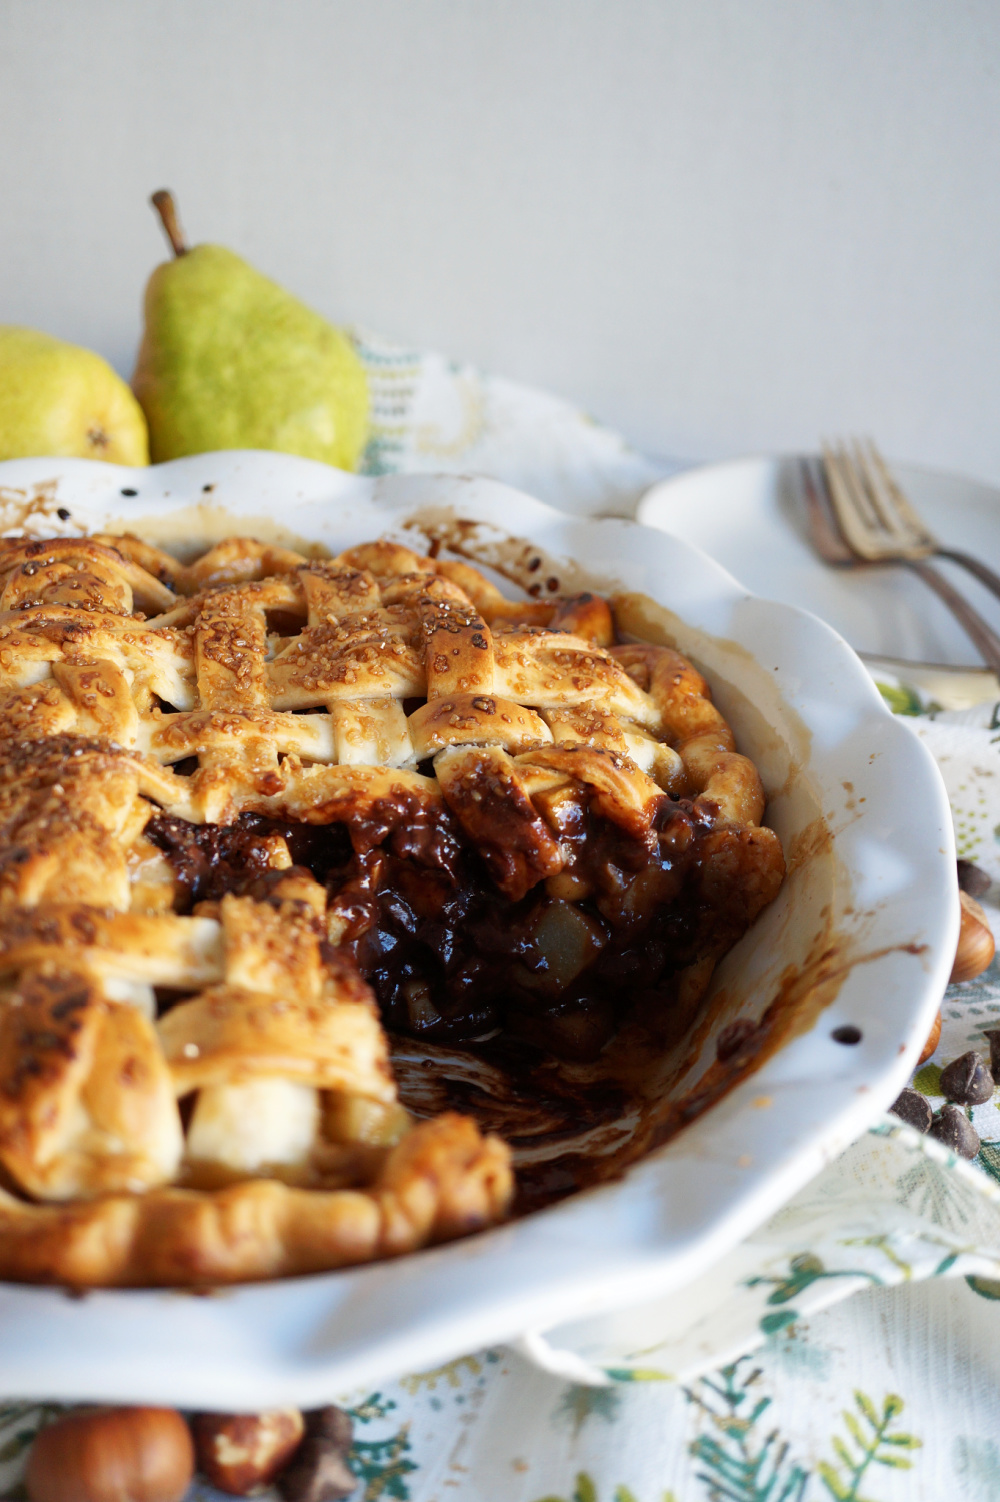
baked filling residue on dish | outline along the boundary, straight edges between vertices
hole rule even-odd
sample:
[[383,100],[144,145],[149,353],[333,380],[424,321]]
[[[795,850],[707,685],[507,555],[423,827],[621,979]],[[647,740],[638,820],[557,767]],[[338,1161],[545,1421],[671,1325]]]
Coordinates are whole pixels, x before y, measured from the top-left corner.
[[471,566],[378,541],[321,561],[241,537],[217,544],[187,566],[130,535],[0,543],[0,1278],[88,1285],[204,1285],[311,1272],[406,1252],[499,1222],[514,1191],[508,1147],[455,1110],[420,1118],[399,1103],[385,1029],[428,1046],[501,1046],[583,1065],[598,1059],[628,1018],[689,1006],[706,988],[714,966],[777,892],[784,870],[779,839],[764,826],[762,785],[690,662],[666,647],[618,640],[609,604],[595,595],[512,603]]

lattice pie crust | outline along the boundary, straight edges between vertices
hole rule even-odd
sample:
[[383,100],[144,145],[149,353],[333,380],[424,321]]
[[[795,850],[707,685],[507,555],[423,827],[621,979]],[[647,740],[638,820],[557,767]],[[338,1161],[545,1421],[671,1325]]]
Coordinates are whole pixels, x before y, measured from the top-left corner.
[[[592,1055],[613,1031],[614,996],[628,994],[627,960],[636,948],[661,955],[646,998],[703,988],[716,960],[775,893],[784,869],[778,840],[762,827],[762,786],[690,663],[663,647],[617,643],[609,606],[595,597],[514,605],[472,568],[380,541],[322,561],[236,537],[185,566],[132,536],[0,542],[0,1170],[0,1277],[88,1285],[209,1284],[308,1272],[395,1254],[496,1223],[508,1209],[513,1183],[506,1146],[457,1113],[415,1123],[398,1103],[372,983],[392,1026],[449,1038],[509,1027],[535,1048],[552,1039]],[[494,940],[493,980],[462,949],[458,910],[475,930],[469,952]]]

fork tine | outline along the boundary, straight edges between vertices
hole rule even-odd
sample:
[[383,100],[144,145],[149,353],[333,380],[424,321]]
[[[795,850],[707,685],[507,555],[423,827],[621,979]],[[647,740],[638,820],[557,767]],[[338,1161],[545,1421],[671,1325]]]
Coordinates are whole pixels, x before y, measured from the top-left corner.
[[848,445],[841,440],[835,452],[838,467],[858,513],[869,527],[881,525],[877,509],[873,504],[868,490],[864,483],[864,476],[851,454]]
[[858,488],[849,463],[845,462],[846,457],[842,444],[835,449],[824,440],[822,446],[823,465],[830,496],[837,522],[850,548],[860,557],[870,559],[879,557],[878,546],[873,546],[872,533],[873,522],[870,501]]
[[871,440],[855,438],[852,443],[853,451],[853,461],[858,478],[859,485],[863,487],[869,498],[878,525],[885,531],[891,534],[898,532],[899,524],[891,495],[882,483],[882,476],[871,464],[864,445]]
[[812,461],[803,459],[800,465],[806,520],[813,546],[825,562],[836,565],[858,565],[857,557],[848,546],[837,524],[830,499],[828,480],[823,465],[818,465],[815,476]]
[[888,495],[897,515],[909,531],[914,546],[920,548],[933,547],[934,540],[929,530],[912,506],[907,497],[897,483],[873,440],[868,437],[867,442],[870,470],[877,475],[884,490]]

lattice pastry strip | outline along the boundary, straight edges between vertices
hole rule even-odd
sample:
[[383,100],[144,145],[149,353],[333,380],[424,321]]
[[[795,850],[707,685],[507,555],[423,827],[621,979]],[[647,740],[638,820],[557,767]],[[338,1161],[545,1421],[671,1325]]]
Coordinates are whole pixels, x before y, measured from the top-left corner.
[[[103,905],[125,909],[130,903],[128,852],[149,818],[151,806],[147,799],[167,797],[176,779],[146,759],[119,750],[107,741],[67,736],[21,742],[0,737],[0,911],[9,906],[31,906],[47,901],[88,901],[98,895]],[[0,731],[11,728],[0,720]]]
[[[225,1091],[252,1080],[259,1086],[288,1081],[312,1091],[317,1134],[320,1126],[320,1090],[357,1095],[386,1108],[395,1102],[383,1036],[370,994],[355,972],[332,955],[320,960],[324,891],[315,882],[313,906],[302,898],[306,883],[292,872],[285,883],[296,896],[282,898],[280,878],[271,903],[226,896],[216,918],[115,914],[81,906],[39,908],[11,913],[4,925],[0,970],[14,981],[0,1015],[0,1162],[22,1187],[40,1199],[76,1197],[167,1182],[179,1170],[182,1144],[175,1101],[199,1092],[193,1123],[225,1108]],[[154,986],[198,990],[166,1012],[154,1029],[150,1021]],[[264,1141],[258,1128],[259,1165],[289,1161],[284,1143]],[[225,1153],[216,1133],[219,1168],[240,1168],[247,1158],[246,1142]],[[317,1140],[306,1143],[298,1166],[305,1172]],[[129,1067],[114,1065],[115,1049]],[[264,1125],[280,1133],[277,1117]],[[244,1136],[258,1126],[244,1120]]]
[[[633,750],[661,785],[680,786],[679,766],[656,734],[663,721],[657,705],[606,652],[585,639],[530,629],[493,633],[458,584],[403,548],[356,549],[332,564],[310,565],[283,553],[284,574],[274,580],[249,580],[246,553],[235,560],[244,583],[217,585],[151,623],[154,630],[185,639],[170,664],[187,682],[177,698],[193,707],[142,718],[129,705],[131,667],[101,657],[83,683],[79,666],[53,665],[62,696],[48,707],[47,729],[84,733],[102,724],[120,745],[135,746],[169,765],[197,753],[200,770],[165,803],[171,810],[211,822],[229,819],[245,808],[297,807],[295,780],[309,764],[409,766],[454,745],[498,746],[515,755],[558,739],[578,743],[584,734],[570,714],[604,715],[602,730],[588,741],[627,754]],[[305,628],[268,658],[267,612],[305,611]],[[202,576],[232,575],[234,559],[223,558]],[[407,719],[401,700],[425,696],[427,703]],[[82,542],[77,550],[98,549],[106,573],[109,547]],[[58,565],[46,556],[36,561],[37,576]],[[355,566],[361,561],[382,569],[381,577]],[[498,609],[483,580],[478,595]],[[124,584],[113,601],[122,608]],[[474,571],[459,565],[466,583]],[[305,716],[288,710],[321,710]]]
[[[55,691],[33,687],[34,703],[9,706],[41,719],[47,731],[100,732],[168,764],[197,755],[198,772],[184,780],[166,772],[157,799],[172,813],[198,821],[228,821],[245,809],[300,818],[321,807],[324,819],[384,797],[406,796],[432,808],[441,792],[485,856],[488,848],[468,778],[474,761],[489,778],[490,798],[530,853],[510,864],[487,855],[509,896],[558,872],[560,854],[529,798],[520,763],[537,768],[541,749],[573,748],[574,757],[557,759],[567,775],[596,788],[599,810],[626,829],[636,829],[636,807],[652,807],[656,788],[700,794],[736,823],[757,824],[763,805],[753,766],[734,752],[731,733],[708,699],[705,683],[677,654],[651,646],[600,648],[586,639],[505,622],[496,591],[464,564],[435,564],[396,545],[370,545],[328,563],[310,564],[296,555],[233,542],[190,569],[188,583],[210,586],[152,623],[148,635],[173,633],[180,646],[171,659],[193,708],[139,716],[134,692],[148,693],[148,677],[106,659],[51,663]],[[132,584],[113,580],[113,550],[86,541],[33,557],[28,611],[45,609],[49,591],[60,608],[76,548],[89,603],[125,609]],[[559,611],[606,638],[605,603],[586,598]],[[305,617],[300,635],[270,645],[267,612]],[[123,572],[153,580],[154,557],[146,548],[123,564]],[[420,780],[408,769],[433,756],[437,780]],[[251,578],[266,565],[284,569],[276,579]],[[425,696],[425,704],[405,715],[403,698]],[[111,900],[123,905],[122,873],[117,871]],[[373,765],[399,769],[388,783]],[[494,635],[484,618],[491,611],[502,628]],[[628,768],[628,776],[608,777],[615,763]],[[462,747],[476,747],[477,757],[451,755]],[[24,583],[15,567],[4,588]]]
[[59,538],[42,542],[0,538],[0,611],[21,610],[41,606],[67,606],[71,609],[131,616],[135,611],[164,610],[173,604],[173,590],[118,548],[92,538],[82,543],[79,539]]
[[105,999],[98,985],[49,958],[27,973],[0,1011],[0,1164],[21,1188],[41,1200],[79,1199],[123,1189],[141,1191],[174,1178],[181,1159],[182,1137],[169,1071],[150,1021],[134,1006]]

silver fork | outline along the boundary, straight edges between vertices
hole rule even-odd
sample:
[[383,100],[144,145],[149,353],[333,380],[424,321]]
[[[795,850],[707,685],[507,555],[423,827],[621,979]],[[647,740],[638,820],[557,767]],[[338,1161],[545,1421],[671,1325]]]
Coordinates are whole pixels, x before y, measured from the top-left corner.
[[817,481],[811,463],[804,461],[801,465],[807,522],[812,543],[821,558],[832,566],[861,570],[870,569],[880,562],[894,561],[909,567],[937,594],[972,640],[987,666],[1000,678],[1000,638],[980,614],[923,555],[914,558],[900,555],[871,559],[861,558],[848,540],[846,527],[841,528],[841,516],[836,504],[824,449],[824,462]]
[[972,554],[945,546],[934,536],[898,484],[871,438],[834,446],[824,443],[822,448],[824,468],[837,521],[852,552],[870,562],[913,562],[935,556],[950,560],[974,575],[988,589],[1000,599],[1000,576]]

